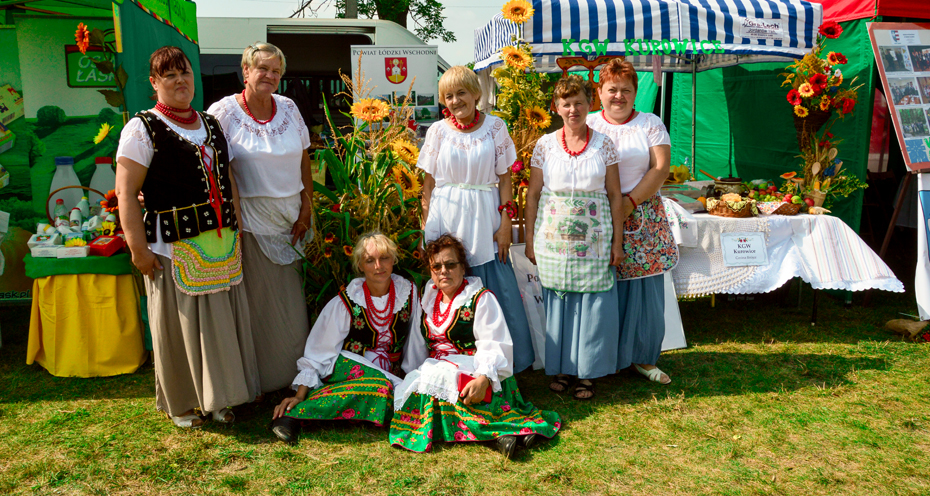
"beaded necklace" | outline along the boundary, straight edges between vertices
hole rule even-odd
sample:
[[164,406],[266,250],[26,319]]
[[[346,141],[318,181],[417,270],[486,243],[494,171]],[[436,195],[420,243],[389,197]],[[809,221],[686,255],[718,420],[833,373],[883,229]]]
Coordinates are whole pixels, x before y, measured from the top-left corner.
[[[635,107],[632,112],[630,114],[628,118],[618,125],[624,125],[631,121],[635,115],[636,114]],[[604,110],[602,110],[602,118],[609,123],[613,124],[610,119],[608,119]]]
[[366,303],[365,313],[371,323],[378,327],[383,327],[390,323],[394,314],[395,298],[395,290],[393,278],[390,283],[388,295],[389,299],[384,309],[378,310],[375,306],[368,286],[367,281],[363,283],[363,287]]
[[[182,124],[192,124],[197,121],[198,117],[197,113],[193,111],[191,107],[184,109],[176,109],[168,106],[158,101],[155,105],[155,109],[167,117]],[[190,116],[185,118],[178,116],[175,112],[191,112]]]
[[440,328],[447,320],[451,312],[452,304],[457,296],[463,292],[466,286],[466,281],[463,281],[461,285],[454,295],[451,298],[448,306],[444,312],[440,312],[441,306],[441,302],[443,294],[441,290],[437,292],[435,300],[432,318],[435,327]]
[[476,126],[479,121],[480,117],[480,111],[475,110],[475,116],[471,123],[464,125],[459,123],[453,113],[447,108],[443,110],[443,115],[448,118],[449,118],[454,127],[460,130],[467,130],[472,128]]
[[583,153],[586,149],[589,143],[590,137],[590,128],[586,126],[586,138],[585,143],[582,149],[576,152],[571,151],[568,147],[566,142],[565,135],[565,130],[563,126],[562,132],[561,143],[563,148],[570,157],[575,157]]
[[263,125],[269,123],[275,117],[276,111],[276,104],[272,96],[272,113],[270,118],[266,120],[260,120],[255,117],[251,112],[248,106],[245,94],[246,90],[244,89],[242,93],[243,105],[245,111],[249,117],[259,124]]

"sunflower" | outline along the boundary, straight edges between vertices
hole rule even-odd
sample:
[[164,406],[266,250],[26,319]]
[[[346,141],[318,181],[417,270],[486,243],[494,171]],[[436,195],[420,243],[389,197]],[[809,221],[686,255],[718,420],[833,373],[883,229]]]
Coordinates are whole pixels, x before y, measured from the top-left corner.
[[402,165],[395,165],[392,170],[392,174],[395,181],[397,183],[401,186],[404,198],[413,198],[418,195],[420,188],[420,184],[419,179],[416,174],[412,172]]
[[75,41],[81,53],[85,55],[89,45],[89,39],[90,33],[87,28],[87,26],[82,23],[79,23],[76,30],[75,35]]
[[811,83],[805,82],[799,86],[798,91],[801,96],[806,98],[814,95],[814,89]]
[[533,106],[525,109],[525,117],[531,126],[537,129],[543,129],[548,128],[551,123],[551,118],[548,112],[539,106]]
[[799,105],[798,105],[794,107],[794,112],[796,116],[803,118],[807,117],[808,113],[809,113],[807,108]]
[[107,123],[103,123],[98,131],[97,135],[94,137],[93,142],[94,144],[98,144],[102,142],[107,136],[112,129],[112,127]]
[[113,222],[105,222],[101,223],[101,229],[104,235],[114,235],[115,233],[115,223]]
[[347,245],[344,245],[343,247],[343,251],[346,256],[348,257],[352,256],[353,248]]
[[86,242],[81,238],[72,238],[64,243],[65,248],[66,247],[77,247],[86,246]]
[[532,17],[534,10],[531,5],[531,4],[524,0],[511,0],[504,5],[502,9],[503,16],[514,23],[521,24],[527,21]]
[[532,58],[524,52],[513,46],[507,46],[502,49],[501,57],[508,66],[520,70],[524,70],[532,64]]
[[419,150],[416,146],[403,139],[398,139],[391,144],[393,151],[398,155],[400,159],[407,163],[408,165],[415,166],[418,160]]
[[379,99],[367,98],[369,99],[362,99],[352,104],[350,112],[353,117],[370,123],[379,121],[388,116],[390,112],[390,108],[387,103]]
[[114,190],[109,190],[105,195],[104,199],[100,201],[101,208],[103,208],[107,212],[116,212],[118,209],[118,201]]
[[824,95],[821,99],[819,105],[820,110],[824,111],[828,111],[829,110],[831,106],[831,102],[828,96]]

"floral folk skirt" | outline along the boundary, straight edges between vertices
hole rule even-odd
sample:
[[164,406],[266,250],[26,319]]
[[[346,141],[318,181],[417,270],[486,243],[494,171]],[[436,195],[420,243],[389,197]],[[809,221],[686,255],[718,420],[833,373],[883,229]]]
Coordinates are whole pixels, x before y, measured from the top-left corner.
[[356,362],[340,354],[332,374],[323,381],[325,385],[310,392],[307,399],[293,407],[286,416],[298,419],[311,420],[358,420],[367,421],[379,426],[387,425],[390,421],[393,409],[393,386],[390,380],[379,370]]
[[415,452],[430,452],[434,441],[461,442],[490,441],[505,435],[526,435],[534,433],[550,438],[554,437],[561,428],[561,417],[555,412],[539,410],[530,403],[523,400],[515,379],[511,376],[501,382],[501,391],[493,394],[491,402],[474,404],[467,406],[460,402],[452,404],[428,395],[413,393],[400,410],[396,411],[391,424],[389,438],[392,445],[402,447]]

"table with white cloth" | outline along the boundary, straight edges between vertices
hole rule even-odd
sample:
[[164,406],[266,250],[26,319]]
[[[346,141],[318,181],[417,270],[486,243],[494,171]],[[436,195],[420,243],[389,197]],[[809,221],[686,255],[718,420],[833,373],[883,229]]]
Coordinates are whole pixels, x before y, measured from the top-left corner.
[[[703,213],[692,215],[670,200],[665,199],[666,208],[680,251],[680,261],[672,272],[676,295],[694,298],[717,293],[726,294],[767,293],[779,288],[794,277],[799,277],[815,290],[826,289],[858,291],[876,289],[904,293],[904,286],[875,252],[850,228],[839,218],[827,215],[761,216],[745,218],[726,218]],[[721,233],[763,232],[766,240],[767,265],[730,267],[725,266],[721,244]]]

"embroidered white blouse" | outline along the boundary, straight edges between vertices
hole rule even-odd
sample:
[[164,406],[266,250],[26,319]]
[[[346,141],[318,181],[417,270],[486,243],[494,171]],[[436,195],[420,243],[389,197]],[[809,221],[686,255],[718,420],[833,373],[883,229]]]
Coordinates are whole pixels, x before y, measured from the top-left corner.
[[620,162],[616,149],[606,136],[592,129],[587,148],[578,156],[572,157],[562,148],[560,130],[543,136],[537,142],[534,148],[531,166],[542,170],[544,179],[543,192],[570,192],[574,191],[606,193],[605,179],[607,167]]
[[[148,168],[154,156],[154,147],[148,135],[147,129],[141,118],[133,118],[128,121],[121,132],[116,156],[118,161],[123,156]],[[149,111],[163,121],[168,127],[182,138],[199,147],[203,145],[207,136],[204,121],[199,119],[200,127],[194,130],[183,129],[155,109]],[[160,230],[156,230],[156,242],[148,244],[151,251],[156,254],[170,259],[172,258],[170,244],[162,241]],[[208,147],[205,152],[210,163],[213,161],[213,149]],[[232,161],[235,156],[233,150],[229,147],[227,160]],[[224,132],[227,142],[229,141],[229,136]],[[212,130],[216,132],[224,130]]]
[[[381,362],[379,353],[365,350],[364,357],[341,349],[349,332],[352,317],[340,297],[336,296],[327,303],[314,324],[306,343],[304,354],[297,362],[298,374],[291,385],[294,390],[303,385],[313,389],[323,386],[322,379],[332,374],[336,360],[340,354],[350,359],[381,371],[397,386],[401,383],[400,379],[377,364]],[[420,335],[419,326],[421,315],[417,289],[407,280],[393,273],[391,277],[395,287],[395,313],[399,313],[413,291],[413,300],[411,306],[411,328],[408,340],[415,335]],[[363,308],[367,308],[363,287],[364,278],[356,278],[351,281],[345,290],[352,301]],[[390,345],[388,326],[377,326],[372,322],[379,334],[378,343],[382,346]],[[387,305],[389,294],[381,297],[371,297],[376,308],[383,308]]]
[[650,154],[649,149],[654,146],[670,145],[670,138],[664,124],[659,117],[652,113],[640,112],[636,117],[626,124],[618,125],[607,122],[601,113],[597,112],[588,115],[587,124],[593,129],[606,135],[618,151],[621,162],[619,170],[622,193],[627,194],[635,188],[650,168]]
[[430,200],[428,217],[425,223],[425,242],[431,241],[446,233],[451,233],[461,239],[465,248],[469,265],[476,266],[492,261],[498,249],[492,235],[500,228],[500,214],[497,209],[500,199],[497,187],[498,176],[507,172],[516,159],[516,151],[503,120],[491,115],[485,115],[484,120],[477,129],[469,133],[459,132],[444,120],[431,124],[420,152],[417,167],[432,175],[436,182]]
[[[405,346],[402,368],[407,374],[402,386],[395,389],[395,408],[400,409],[413,392],[427,394],[454,404],[458,399],[457,375],[461,372],[474,376],[487,375],[493,391],[501,391],[501,381],[513,375],[513,343],[501,308],[493,293],[487,292],[479,298],[474,310],[473,330],[475,338],[476,353],[472,356],[455,354],[446,355],[440,360],[429,358],[430,350],[421,332],[411,333]],[[435,326],[432,320],[432,312],[436,297],[441,293],[428,281],[421,300],[421,311],[429,333],[433,335],[443,335],[452,323],[451,315],[472,298],[483,286],[479,277],[466,277],[467,287],[451,302],[450,318],[439,327]]]

